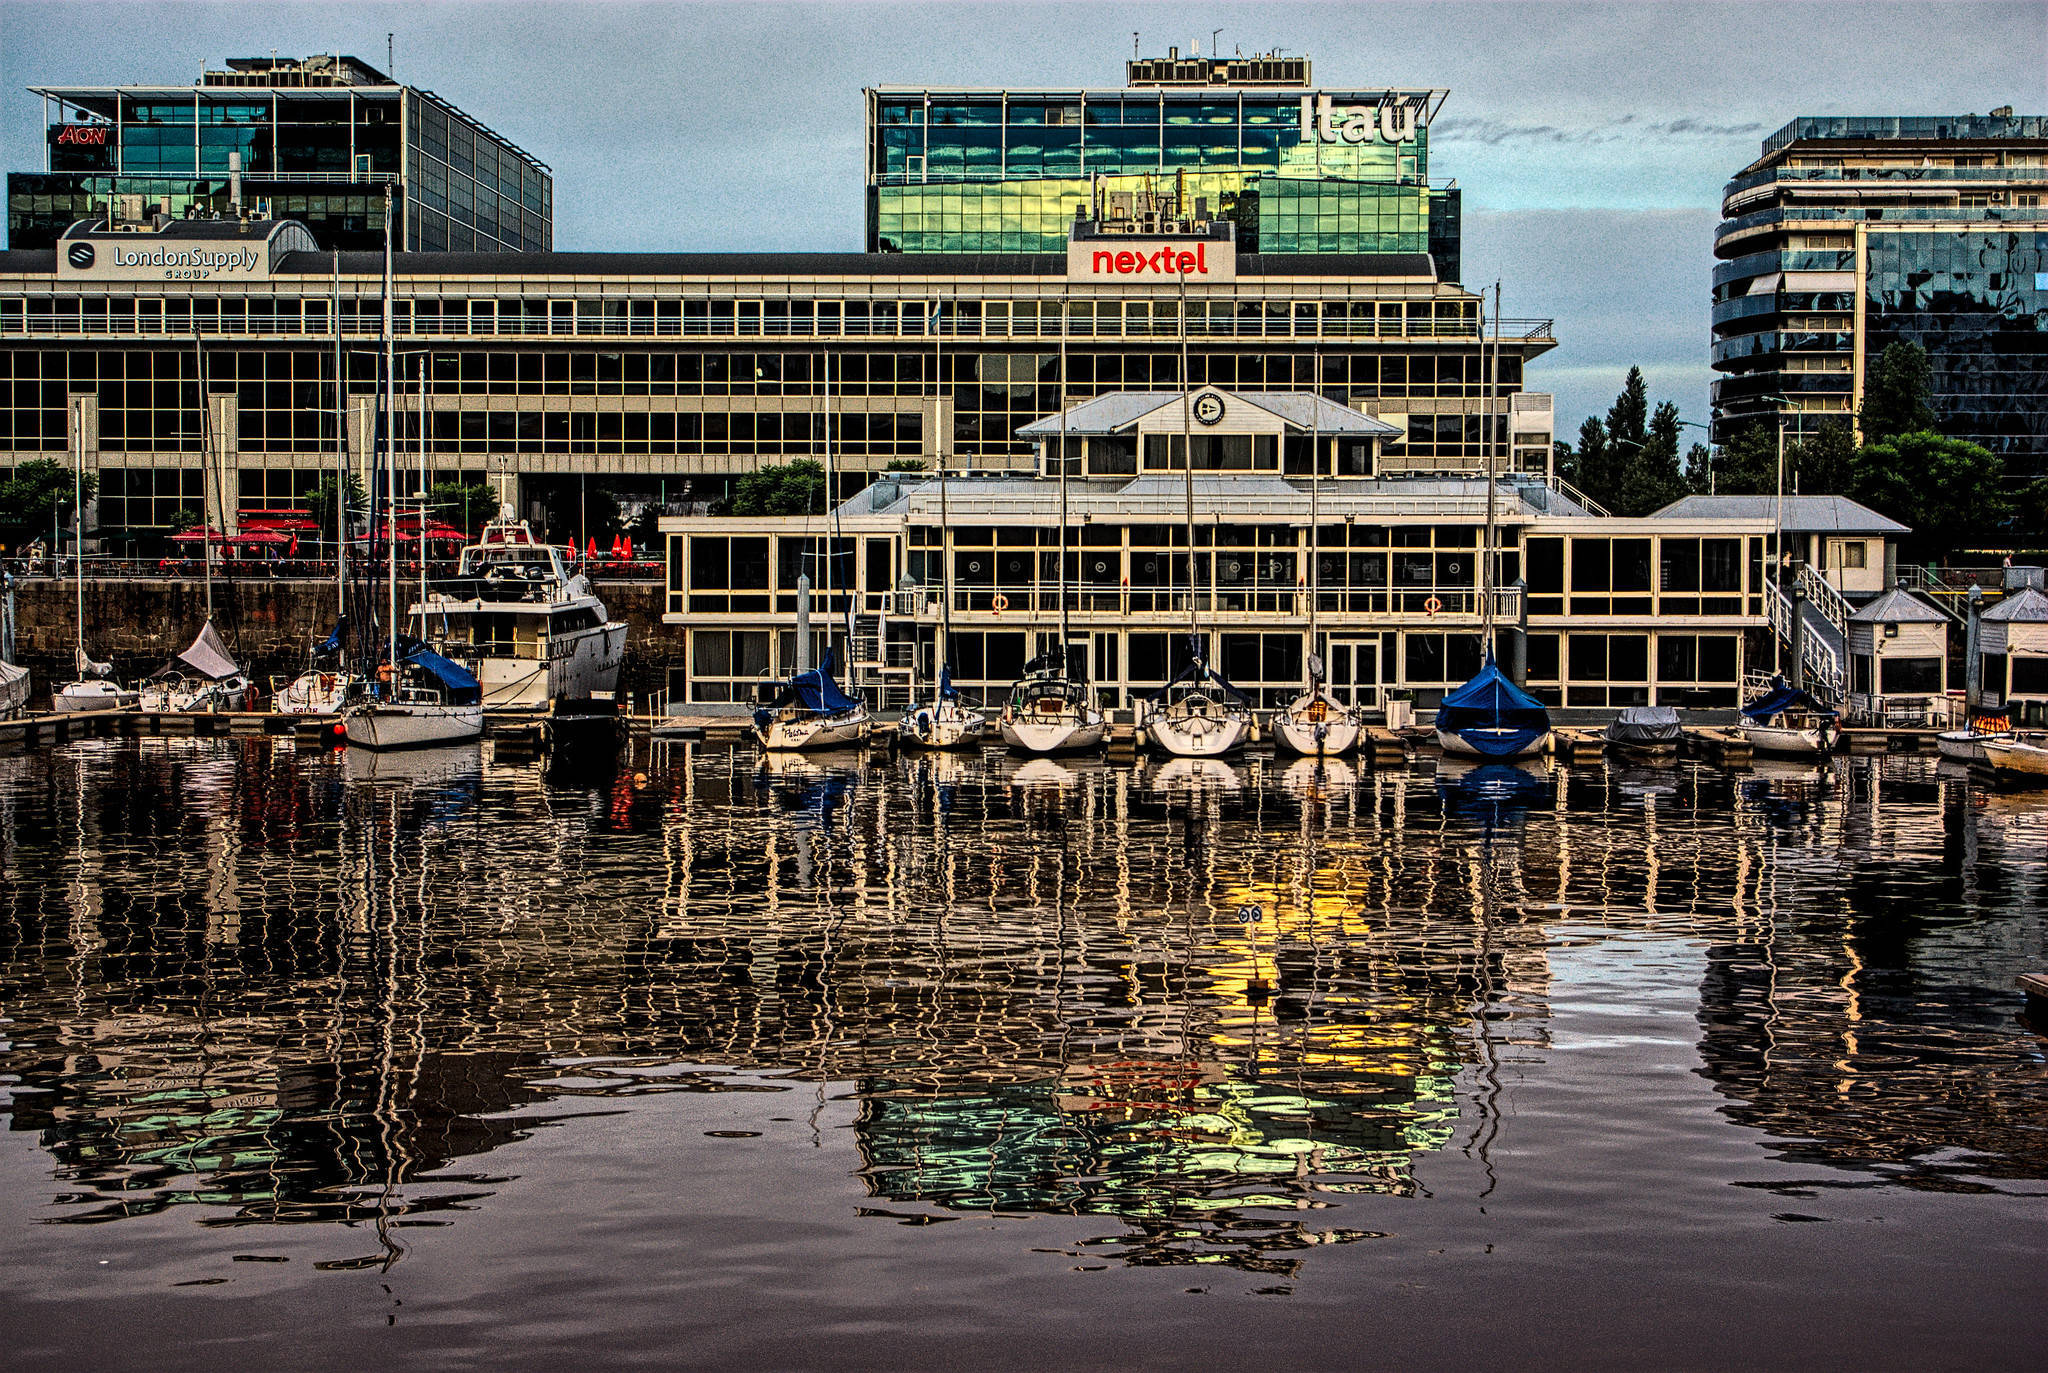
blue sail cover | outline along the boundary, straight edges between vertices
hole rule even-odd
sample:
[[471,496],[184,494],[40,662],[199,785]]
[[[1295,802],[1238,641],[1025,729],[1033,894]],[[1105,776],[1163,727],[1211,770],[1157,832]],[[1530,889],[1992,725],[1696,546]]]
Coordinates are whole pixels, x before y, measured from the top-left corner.
[[834,651],[828,648],[819,667],[793,676],[784,684],[773,707],[755,711],[756,722],[764,727],[773,720],[776,711],[794,705],[816,714],[828,714],[858,707],[860,702],[844,693],[833,679]]
[[336,653],[341,650],[347,622],[345,618],[337,621],[327,637],[313,648],[313,652],[317,655]]
[[1835,712],[1821,708],[1805,691],[1790,686],[1781,675],[1773,678],[1771,694],[1741,710],[1745,719],[1764,720],[1791,710],[1804,710],[1815,714],[1832,716]]
[[399,642],[401,664],[418,669],[430,677],[440,686],[451,705],[472,705],[481,703],[480,681],[465,667],[435,652],[419,641],[402,637]]
[[952,680],[950,665],[942,666],[938,694],[941,700],[955,700],[959,699],[959,693]]
[[1471,680],[1445,697],[1435,719],[1437,729],[1453,733],[1479,753],[1493,757],[1510,757],[1521,753],[1550,731],[1546,707],[1505,678],[1489,652],[1482,670]]

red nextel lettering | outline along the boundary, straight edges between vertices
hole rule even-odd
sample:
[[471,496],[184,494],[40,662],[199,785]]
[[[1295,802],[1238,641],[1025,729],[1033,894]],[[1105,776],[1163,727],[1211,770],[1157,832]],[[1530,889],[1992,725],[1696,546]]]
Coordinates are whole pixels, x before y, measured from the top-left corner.
[[1147,272],[1169,275],[1209,274],[1206,259],[1206,244],[1198,244],[1194,251],[1179,250],[1171,246],[1163,247],[1148,255],[1128,250],[1096,250],[1091,255],[1091,273],[1140,274]]

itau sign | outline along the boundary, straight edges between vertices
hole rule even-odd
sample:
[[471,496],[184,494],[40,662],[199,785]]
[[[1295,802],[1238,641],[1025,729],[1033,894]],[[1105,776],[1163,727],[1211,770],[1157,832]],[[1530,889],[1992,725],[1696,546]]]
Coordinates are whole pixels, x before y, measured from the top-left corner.
[[1235,281],[1235,242],[1226,238],[1111,236],[1070,239],[1067,254],[1067,278],[1074,281],[1113,282],[1173,281],[1183,279],[1192,283]]

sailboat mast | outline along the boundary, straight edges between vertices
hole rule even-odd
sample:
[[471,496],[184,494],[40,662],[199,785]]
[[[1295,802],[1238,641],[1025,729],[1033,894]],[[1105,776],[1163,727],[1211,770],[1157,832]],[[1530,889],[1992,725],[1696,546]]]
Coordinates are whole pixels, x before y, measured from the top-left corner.
[[1497,279],[1494,290],[1493,347],[1488,382],[1484,419],[1487,426],[1483,446],[1486,457],[1486,525],[1479,569],[1483,643],[1487,656],[1491,656],[1495,647],[1493,585],[1496,538],[1496,485],[1494,427],[1499,392],[1500,302],[1500,284]]
[[1189,354],[1186,279],[1185,274],[1178,274],[1180,297],[1179,322],[1181,362],[1183,433],[1183,458],[1188,591],[1189,630],[1192,649],[1200,659],[1206,656],[1198,642],[1199,624],[1196,607],[1195,572],[1195,512],[1191,431],[1192,387]]
[[[82,429],[83,400],[73,399],[71,403],[70,439],[74,449],[74,563],[77,629],[77,660],[75,669],[81,677],[85,675],[85,661],[83,627],[82,494],[83,458],[84,441]],[[53,546],[52,556],[57,552]]]
[[937,664],[942,680],[950,663],[950,643],[951,588],[950,583],[949,516],[947,500],[947,432],[944,422],[943,354],[943,301],[934,300],[931,319],[934,341],[934,423],[936,427],[934,453],[938,465],[941,513],[942,606],[937,648]]
[[[202,450],[202,494],[206,484],[214,482],[215,468],[208,388],[202,338],[195,329],[194,337]],[[213,605],[211,569],[212,531],[207,520],[201,519],[202,560],[206,615],[208,623],[213,619]],[[215,489],[217,514],[223,526],[223,537],[226,522],[224,502],[219,499],[222,494],[216,482]]]
[[347,599],[347,463],[346,388],[342,334],[340,253],[337,247],[334,256],[331,313],[334,346],[336,447],[335,493],[337,588],[337,623],[345,619]]
[[388,182],[385,189],[384,299],[383,303],[384,393],[383,421],[385,464],[385,493],[387,525],[387,659],[394,695],[397,685],[397,628],[396,537],[397,533],[395,487],[396,473],[395,402],[394,278],[392,248],[392,192]]
[[1068,503],[1068,473],[1069,457],[1066,440],[1067,418],[1067,303],[1063,292],[1062,299],[1058,388],[1058,407],[1059,419],[1058,452],[1059,532],[1057,587],[1058,605],[1059,669],[1063,679],[1069,672],[1069,632],[1067,572],[1069,508]]
[[832,579],[835,480],[831,429],[830,352],[827,348],[823,358],[823,382],[822,391],[824,418],[824,461],[827,505],[822,564],[822,589],[825,606],[825,641],[820,660],[821,667],[830,654],[833,616],[832,607]]
[[426,367],[423,355],[415,364],[418,387],[418,511],[416,532],[418,536],[417,553],[420,573],[419,586],[420,638],[424,642],[427,632],[427,471],[426,462],[427,444]]
[[1304,664],[1306,689],[1314,690],[1317,674],[1313,666],[1318,654],[1319,550],[1320,523],[1319,514],[1319,483],[1322,460],[1320,444],[1320,354],[1318,350],[1312,356],[1310,480],[1311,509],[1309,550],[1310,556],[1308,635],[1308,646]]

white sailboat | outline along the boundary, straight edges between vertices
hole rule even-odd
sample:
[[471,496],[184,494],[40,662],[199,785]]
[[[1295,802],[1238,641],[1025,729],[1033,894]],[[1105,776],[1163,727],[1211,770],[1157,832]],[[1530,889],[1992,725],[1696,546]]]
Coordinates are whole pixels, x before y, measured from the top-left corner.
[[1100,746],[1107,735],[1108,723],[1087,682],[1071,675],[1067,563],[1069,457],[1066,439],[1066,344],[1063,330],[1060,342],[1059,403],[1060,427],[1056,452],[1060,494],[1058,573],[1058,648],[1026,665],[1026,674],[1014,683],[998,724],[1004,740],[1013,750],[1042,755],[1082,753]]
[[0,719],[10,718],[25,709],[31,688],[30,670],[13,662],[15,638],[15,615],[14,582],[12,574],[0,572],[0,585],[4,585],[4,600],[0,600]]
[[1186,758],[1216,758],[1241,748],[1256,732],[1248,701],[1206,662],[1206,637],[1201,630],[1195,574],[1196,568],[1192,425],[1193,391],[1188,356],[1186,280],[1181,278],[1180,325],[1186,556],[1190,663],[1148,700],[1143,729],[1154,746],[1171,755]]
[[376,749],[414,748],[467,743],[482,737],[484,720],[480,683],[472,673],[415,640],[401,641],[398,634],[397,567],[396,448],[392,425],[395,361],[388,286],[391,270],[391,191],[386,187],[386,237],[385,396],[388,631],[386,654],[373,697],[348,708],[342,717],[348,745]]
[[[334,715],[363,695],[363,679],[348,668],[347,655],[348,536],[349,532],[346,397],[346,388],[337,382],[335,419],[337,440],[335,478],[336,589],[337,593],[336,625],[326,640],[312,648],[306,669],[273,696],[273,709],[276,713]],[[334,321],[334,362],[336,378],[343,376],[339,250],[335,252],[330,318]]]
[[1319,488],[1323,460],[1320,439],[1320,354],[1315,358],[1311,410],[1310,530],[1308,596],[1309,600],[1307,670],[1304,692],[1272,719],[1275,742],[1283,750],[1309,757],[1343,756],[1357,746],[1363,724],[1355,711],[1336,700],[1324,682],[1317,629],[1319,604]]
[[210,617],[189,645],[144,682],[139,693],[142,710],[154,713],[197,713],[237,709],[244,703],[250,683],[221,640]]
[[[92,660],[86,652],[84,630],[82,512],[83,441],[78,437],[74,451],[74,552],[76,641],[74,659],[76,678],[57,687],[52,694],[52,709],[60,714],[132,708],[138,704],[139,692],[124,688],[113,678],[111,664]],[[75,412],[80,402],[74,400],[70,431],[74,436],[82,434],[80,418]]]
[[914,705],[904,713],[898,727],[898,742],[909,747],[943,750],[978,748],[987,732],[988,722],[981,712],[965,705],[952,683],[950,658],[951,558],[946,550],[948,534],[947,477],[942,457],[939,475],[941,514],[941,619],[935,649],[940,668],[932,699],[927,703]]

